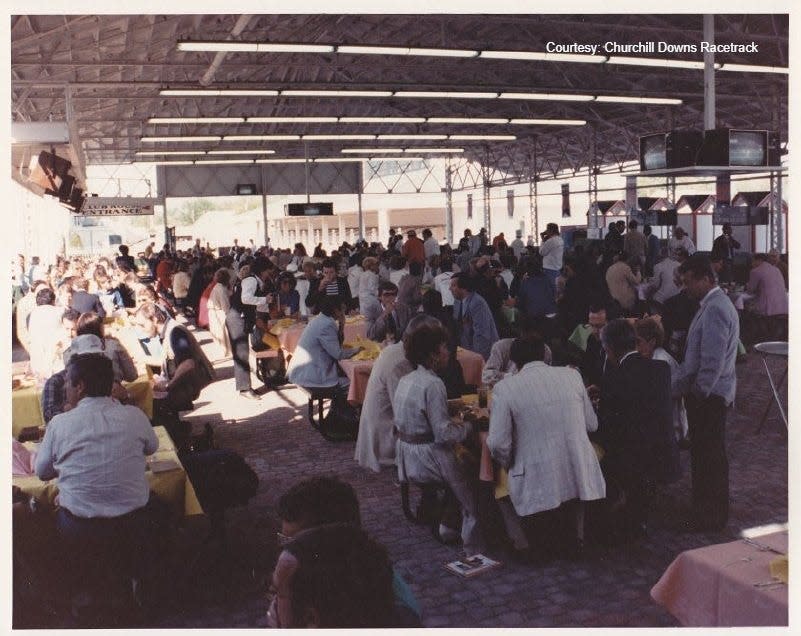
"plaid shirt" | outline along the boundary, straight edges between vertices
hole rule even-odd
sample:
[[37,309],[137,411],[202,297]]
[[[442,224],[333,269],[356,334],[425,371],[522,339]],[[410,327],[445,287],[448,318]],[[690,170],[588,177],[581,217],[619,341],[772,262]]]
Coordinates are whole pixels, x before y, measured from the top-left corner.
[[41,399],[43,416],[46,425],[56,415],[63,412],[64,403],[66,399],[65,392],[66,370],[61,370],[50,377],[46,382],[44,386]]

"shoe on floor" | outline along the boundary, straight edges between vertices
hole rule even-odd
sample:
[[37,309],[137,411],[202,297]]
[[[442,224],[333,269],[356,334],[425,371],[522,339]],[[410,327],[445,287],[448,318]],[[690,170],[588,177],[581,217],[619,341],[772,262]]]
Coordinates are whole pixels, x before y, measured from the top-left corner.
[[253,400],[260,400],[261,396],[252,389],[247,389],[249,390],[239,391],[239,395],[245,398]]

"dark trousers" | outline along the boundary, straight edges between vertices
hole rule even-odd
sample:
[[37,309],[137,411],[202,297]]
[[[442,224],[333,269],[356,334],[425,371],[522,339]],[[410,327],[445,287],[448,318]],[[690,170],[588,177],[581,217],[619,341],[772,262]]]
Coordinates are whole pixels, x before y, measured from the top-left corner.
[[689,394],[685,399],[688,418],[688,426],[691,445],[692,505],[694,519],[697,523],[714,528],[723,528],[728,521],[729,493],[728,475],[729,469],[725,446],[725,430],[726,406],[723,397],[712,395],[702,399]]
[[227,313],[225,322],[231,343],[233,355],[235,386],[237,391],[243,391],[251,389],[250,368],[249,357],[250,353],[249,338],[250,330],[243,316],[232,307]]

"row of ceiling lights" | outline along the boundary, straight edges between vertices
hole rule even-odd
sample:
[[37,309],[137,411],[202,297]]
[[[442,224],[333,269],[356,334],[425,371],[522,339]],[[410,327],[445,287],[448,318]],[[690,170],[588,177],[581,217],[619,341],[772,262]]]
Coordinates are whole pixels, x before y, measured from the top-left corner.
[[[245,42],[244,41],[180,41],[176,47],[182,51],[227,52],[279,53],[330,53],[365,55],[387,55],[510,60],[631,65],[667,68],[704,69],[704,61],[585,54],[553,53],[537,51],[505,51],[384,46],[354,45],[331,45],[300,43]],[[722,63],[714,63],[716,70],[726,71],[789,74],[789,68],[783,67]]]
[[[380,161],[387,160],[408,162],[417,161],[424,161],[423,157],[406,156],[407,152],[421,154],[427,153],[454,154],[464,153],[464,149],[457,148],[443,149],[415,149],[411,148],[405,149],[363,149],[345,149],[341,152],[360,154],[370,153],[404,155],[402,158],[397,156],[388,157],[364,156],[344,157],[304,158],[239,159],[179,160],[164,160],[160,161],[138,160],[142,162],[153,163],[157,165],[212,165],[235,164],[273,164],[296,163],[348,163],[370,161]],[[178,154],[205,154],[205,152],[197,153],[175,153]]]
[[256,123],[282,124],[287,123],[299,124],[308,123],[371,124],[419,124],[468,125],[474,124],[487,125],[544,125],[581,126],[586,124],[586,120],[578,119],[503,118],[441,117],[351,117],[341,116],[329,117],[307,116],[290,116],[278,117],[245,116],[241,117],[154,117],[147,120],[148,124],[158,125],[167,124],[223,124]]

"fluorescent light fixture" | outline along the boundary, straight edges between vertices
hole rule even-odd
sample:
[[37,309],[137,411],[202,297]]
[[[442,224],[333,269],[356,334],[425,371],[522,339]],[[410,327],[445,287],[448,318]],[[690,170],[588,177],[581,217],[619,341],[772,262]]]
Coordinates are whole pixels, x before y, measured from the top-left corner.
[[318,134],[314,135],[302,135],[302,141],[326,141],[349,140],[372,140],[376,139],[376,135],[372,134],[344,134],[340,135],[330,134]]
[[274,52],[307,53],[333,53],[337,47],[330,45],[306,44],[303,43],[257,43],[257,52]]
[[341,153],[348,154],[363,154],[367,152],[369,153],[390,154],[400,154],[405,151],[401,148],[347,148],[341,150]]
[[336,47],[336,52],[346,54],[385,55],[420,56],[449,57],[477,57],[478,51],[474,50],[452,49],[426,48],[404,47],[343,45]]
[[339,117],[338,119],[339,123],[368,123],[407,124],[426,123],[426,117]]
[[306,159],[302,158],[283,158],[285,159],[277,158],[271,158],[269,159],[256,159],[254,163],[259,164],[285,163],[306,163]]
[[683,60],[652,58],[647,58],[624,56],[610,56],[606,63],[615,64],[669,68],[704,69],[704,61]]
[[406,134],[408,135],[400,134],[381,134],[377,135],[377,140],[403,140],[407,139],[420,140],[444,140],[448,139],[448,135],[442,134]]
[[518,99],[529,100],[552,101],[571,101],[584,102],[593,100],[593,96],[585,94],[569,94],[547,93],[533,93],[511,92],[502,92],[499,96],[500,99]]
[[789,74],[789,68],[785,67],[775,67],[769,66],[749,65],[724,63],[716,66],[719,70],[724,71],[752,72],[763,73]]
[[226,141],[297,141],[301,139],[301,135],[225,135],[222,139]]
[[226,41],[187,41],[179,42],[177,46],[178,50],[186,51],[231,52],[287,52],[310,53],[334,53],[335,47],[331,45],[326,45],[282,43],[245,42],[228,40]]
[[577,126],[582,126],[587,124],[586,120],[576,119],[513,119],[509,120],[509,124],[518,125],[554,125]]
[[464,92],[442,91],[396,91],[394,94],[395,97],[408,98],[427,98],[456,99],[494,99],[498,97],[498,92]]
[[463,153],[465,149],[461,148],[406,148],[402,150],[405,153]]
[[203,164],[215,165],[232,164],[249,164],[255,161],[252,159],[214,159],[210,160],[197,160],[194,162],[196,165]]
[[196,151],[187,150],[183,151],[137,151],[135,154],[138,156],[172,156],[179,155],[184,156],[193,155],[191,156],[199,155],[203,155],[207,154],[207,151]]
[[336,117],[326,117],[299,116],[295,117],[247,117],[246,120],[249,123],[336,123],[339,119]]
[[517,60],[540,61],[568,62],[585,63],[600,63],[605,61],[607,57],[600,55],[591,55],[554,53],[523,51],[482,51],[479,55],[480,58],[487,59],[498,59]]
[[294,97],[392,97],[393,91],[368,90],[282,90],[280,92],[281,96]]
[[448,57],[455,57],[466,58],[477,57],[479,52],[475,50],[447,49],[429,48],[409,48],[406,54],[413,56],[425,56]]
[[181,51],[220,52],[257,52],[258,43],[254,43],[234,41],[183,41],[177,43],[177,49]]
[[160,96],[180,97],[216,97],[239,96],[278,96],[280,91],[271,89],[162,89],[158,92]]
[[486,125],[500,124],[500,125],[509,123],[509,119],[495,118],[460,118],[438,117],[429,117],[426,121],[433,124],[488,124]]
[[237,155],[260,154],[275,154],[275,150],[263,149],[255,149],[251,150],[245,149],[239,150],[211,150],[207,151],[207,155]]
[[514,135],[480,135],[461,134],[457,135],[449,135],[448,140],[471,141],[512,141],[518,138]]
[[164,161],[147,162],[149,163],[153,163],[156,165],[192,165],[195,163],[190,160],[185,161],[175,160],[168,160]]
[[160,118],[151,118],[147,120],[147,124],[222,124],[243,123],[247,120],[243,117],[164,117]]
[[332,157],[327,158],[317,158],[312,161],[315,163],[342,163],[353,162],[366,161],[369,159],[362,157],[350,157],[344,158]]
[[218,135],[216,136],[160,136],[142,137],[140,141],[144,142],[156,143],[163,142],[201,142],[220,141],[223,137]]
[[596,96],[595,100],[598,102],[613,103],[628,103],[651,104],[656,104],[677,105],[682,104],[682,99],[664,98],[630,97],[624,96]]

